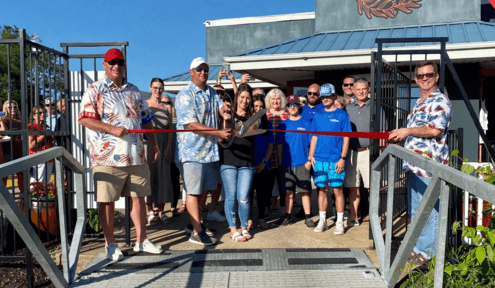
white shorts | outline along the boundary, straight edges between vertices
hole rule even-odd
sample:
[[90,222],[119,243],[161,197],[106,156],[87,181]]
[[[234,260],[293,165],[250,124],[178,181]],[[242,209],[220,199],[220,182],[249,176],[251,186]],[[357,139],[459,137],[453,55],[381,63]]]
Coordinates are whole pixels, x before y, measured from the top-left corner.
[[361,182],[360,181],[362,176],[364,187],[369,189],[370,175],[370,151],[369,149],[365,151],[359,152],[355,150],[351,150],[349,154],[348,160],[346,161],[346,165],[345,169],[346,173],[344,186],[352,188],[355,187],[360,187]]

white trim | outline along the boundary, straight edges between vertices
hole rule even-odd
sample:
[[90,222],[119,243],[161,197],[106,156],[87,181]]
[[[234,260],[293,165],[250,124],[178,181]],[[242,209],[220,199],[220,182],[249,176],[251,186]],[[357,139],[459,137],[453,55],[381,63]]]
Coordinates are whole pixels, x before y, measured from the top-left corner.
[[235,25],[252,24],[287,21],[302,20],[315,19],[315,12],[307,12],[303,13],[286,14],[278,15],[274,15],[254,17],[233,18],[227,19],[212,20],[208,20],[203,23],[206,27],[229,26]]
[[[231,69],[235,71],[241,71],[265,69],[295,68],[312,67],[316,68],[324,66],[344,65],[369,64],[371,60],[371,52],[378,49],[357,49],[353,50],[346,50],[315,52],[299,53],[281,54],[277,55],[224,57],[225,62],[231,63]],[[488,42],[463,43],[455,44],[447,44],[446,48],[450,58],[453,60],[468,60],[488,58],[495,58],[495,40]],[[385,48],[385,50],[434,49],[439,49],[439,45],[422,45],[420,46],[396,47]],[[408,55],[399,55],[399,61],[408,61],[410,56]],[[390,55],[384,57],[388,61],[395,61],[395,56]],[[413,60],[425,59],[423,55],[414,55]],[[428,55],[429,60],[439,59],[439,55]]]

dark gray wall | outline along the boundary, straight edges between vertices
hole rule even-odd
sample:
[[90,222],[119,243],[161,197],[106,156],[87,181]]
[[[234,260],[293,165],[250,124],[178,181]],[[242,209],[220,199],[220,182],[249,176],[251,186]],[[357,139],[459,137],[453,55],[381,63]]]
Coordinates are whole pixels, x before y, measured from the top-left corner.
[[231,26],[206,27],[206,39],[207,61],[212,64],[222,64],[224,56],[231,56],[243,52],[292,39],[308,35],[313,34],[315,22],[314,20],[296,20],[290,21],[250,24]]
[[[481,18],[481,0],[423,0],[417,3],[423,5],[419,8],[415,9],[411,8],[412,14],[407,14],[398,10],[396,17],[387,19],[371,15],[372,19],[368,19],[363,10],[363,15],[358,14],[358,1],[366,2],[363,0],[315,0],[315,32],[320,32],[361,29],[404,26],[467,21],[479,21]],[[386,2],[383,0],[377,0],[372,3],[379,2]],[[394,0],[394,2],[399,2],[399,0]]]

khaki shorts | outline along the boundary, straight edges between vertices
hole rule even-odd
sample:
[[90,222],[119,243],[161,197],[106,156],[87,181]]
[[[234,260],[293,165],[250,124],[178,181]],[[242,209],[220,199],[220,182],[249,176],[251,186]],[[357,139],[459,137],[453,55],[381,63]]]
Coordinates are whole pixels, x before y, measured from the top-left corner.
[[360,181],[362,176],[364,187],[369,189],[370,175],[370,151],[369,149],[365,151],[359,152],[355,150],[351,150],[349,154],[348,160],[346,161],[346,165],[345,169],[346,173],[345,178],[345,182],[344,186],[353,188],[354,187],[360,187],[361,182]]
[[116,202],[121,196],[140,197],[151,196],[151,191],[149,178],[150,174],[148,165],[146,162],[145,164],[132,166],[120,167],[96,166],[92,169],[93,173],[94,185],[96,188],[96,194],[97,202]]

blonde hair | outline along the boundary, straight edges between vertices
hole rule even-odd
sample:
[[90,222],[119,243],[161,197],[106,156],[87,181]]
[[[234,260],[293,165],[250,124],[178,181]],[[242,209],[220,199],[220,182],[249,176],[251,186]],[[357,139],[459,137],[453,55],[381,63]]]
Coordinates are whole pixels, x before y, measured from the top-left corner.
[[10,104],[12,103],[18,106],[18,110],[17,117],[14,119],[21,120],[22,118],[22,116],[19,108],[20,108],[18,104],[15,100],[8,100],[4,102],[2,109],[3,112],[5,112],[5,116],[1,118],[4,119],[9,119],[10,117]]
[[286,109],[287,100],[285,95],[281,90],[277,88],[273,88],[266,94],[265,101],[265,105],[266,109],[270,110],[270,101],[271,97],[278,95],[281,99],[281,109],[284,110]]
[[342,106],[343,109],[346,105],[346,102],[343,96],[337,95],[336,101],[338,101]]

